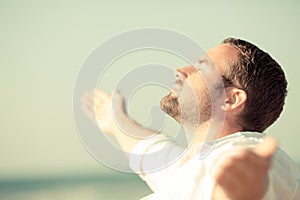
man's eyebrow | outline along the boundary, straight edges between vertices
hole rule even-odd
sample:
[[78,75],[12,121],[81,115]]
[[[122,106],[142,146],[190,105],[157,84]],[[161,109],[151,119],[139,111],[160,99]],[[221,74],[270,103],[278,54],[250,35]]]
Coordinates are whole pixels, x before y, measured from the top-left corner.
[[197,68],[201,69],[199,68],[204,64],[208,65],[209,63],[209,61],[205,58],[201,58],[198,60],[197,61],[195,64],[196,68]]
[[204,58],[200,58],[197,62],[197,64],[204,64],[202,63],[207,64],[208,62],[208,60]]

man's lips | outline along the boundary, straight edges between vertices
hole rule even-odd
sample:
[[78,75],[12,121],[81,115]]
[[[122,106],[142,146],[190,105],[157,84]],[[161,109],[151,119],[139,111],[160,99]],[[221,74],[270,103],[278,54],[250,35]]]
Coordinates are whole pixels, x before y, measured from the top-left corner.
[[178,97],[179,95],[179,93],[183,85],[183,81],[184,82],[182,79],[178,78],[177,78],[173,85],[171,89],[171,94],[174,96]]

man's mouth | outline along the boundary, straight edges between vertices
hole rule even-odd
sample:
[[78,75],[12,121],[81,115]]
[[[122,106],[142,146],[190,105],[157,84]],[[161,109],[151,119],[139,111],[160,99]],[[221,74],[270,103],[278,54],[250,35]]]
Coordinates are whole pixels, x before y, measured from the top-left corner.
[[175,84],[174,84],[171,89],[171,92],[172,96],[178,97],[179,93],[179,85]]
[[178,97],[180,91],[182,87],[182,84],[178,81],[176,81],[173,85],[171,89],[171,93],[174,94],[172,95]]

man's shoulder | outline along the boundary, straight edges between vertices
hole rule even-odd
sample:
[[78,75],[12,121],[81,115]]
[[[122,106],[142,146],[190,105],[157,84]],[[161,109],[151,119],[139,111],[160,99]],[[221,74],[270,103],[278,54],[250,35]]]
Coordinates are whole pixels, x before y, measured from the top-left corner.
[[255,132],[236,132],[238,133],[231,134],[227,136],[217,139],[218,140],[204,142],[201,146],[204,148],[199,151],[201,153],[202,150],[203,153],[203,149],[209,148],[210,149],[205,151],[207,151],[207,155],[204,157],[208,157],[216,156],[220,154],[222,155],[226,154],[230,154],[238,151],[241,149],[251,149],[255,147],[258,143],[262,142],[263,138],[266,134]]
[[203,162],[208,171],[212,171],[223,161],[229,157],[233,156],[242,150],[247,149],[251,149],[255,148],[257,144],[263,140],[264,134],[255,132],[239,132],[232,134],[222,138],[212,141],[205,142],[199,146],[197,155],[199,160]]

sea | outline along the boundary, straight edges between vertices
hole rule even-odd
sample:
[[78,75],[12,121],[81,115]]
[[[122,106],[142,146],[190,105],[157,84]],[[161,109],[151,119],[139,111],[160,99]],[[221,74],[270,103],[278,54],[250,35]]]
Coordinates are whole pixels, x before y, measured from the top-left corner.
[[27,179],[0,180],[0,199],[3,200],[132,200],[139,199],[151,193],[151,191],[145,183],[138,177],[134,175],[96,175],[94,176],[78,176],[58,177],[54,177]]

